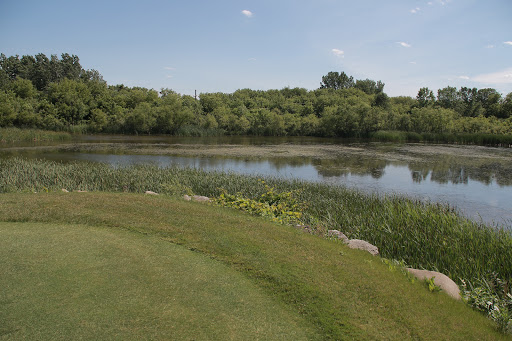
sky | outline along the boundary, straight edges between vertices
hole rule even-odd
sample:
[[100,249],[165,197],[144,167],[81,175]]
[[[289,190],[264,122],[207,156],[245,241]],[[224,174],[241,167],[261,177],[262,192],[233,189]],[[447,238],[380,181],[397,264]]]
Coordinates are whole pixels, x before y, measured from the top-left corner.
[[512,0],[232,0],[165,1],[161,0],[134,1],[130,0],[45,0],[0,0],[0,52],[7,56],[68,53],[77,55],[83,68],[99,70],[109,85],[122,84],[156,89],[167,88],[186,95],[205,92],[219,92],[230,93],[243,88],[262,90],[300,87],[312,90],[319,88],[322,76],[331,71],[343,72],[357,79],[380,80],[385,83],[384,91],[391,96],[416,96],[420,87],[427,87],[434,91],[447,86],[461,87],[494,88],[505,95],[512,91]]

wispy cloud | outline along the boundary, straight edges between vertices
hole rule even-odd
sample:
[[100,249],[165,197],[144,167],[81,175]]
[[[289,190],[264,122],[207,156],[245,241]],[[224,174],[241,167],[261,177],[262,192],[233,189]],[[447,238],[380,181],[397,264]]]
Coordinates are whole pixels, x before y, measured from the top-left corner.
[[512,41],[506,41],[502,43],[504,43],[504,44],[512,46]]
[[415,14],[419,12],[420,10],[420,8],[418,7],[415,8],[410,10],[411,13]]
[[401,45],[403,47],[410,48],[411,46],[411,45],[405,42],[397,42],[397,44]]
[[459,79],[468,80],[471,78],[468,76],[462,75],[458,77]]
[[491,49],[495,47],[494,45],[490,44],[486,46],[487,49]]
[[330,51],[336,56],[339,57],[344,58],[344,51],[334,48]]
[[168,70],[173,71],[177,69],[173,67],[172,67],[164,67],[165,70]]
[[165,77],[169,79],[174,77],[171,75],[168,75]]
[[476,82],[488,84],[512,84],[512,67],[511,67],[504,70],[492,73],[482,74],[475,77],[472,80]]
[[409,64],[415,65],[418,63],[415,61],[410,61]]
[[248,61],[255,61],[258,59],[254,58],[249,58]]
[[431,6],[433,5],[433,2],[431,1],[427,3],[430,7]]
[[254,15],[253,14],[251,11],[247,10],[242,10],[241,13],[247,17],[250,18]]

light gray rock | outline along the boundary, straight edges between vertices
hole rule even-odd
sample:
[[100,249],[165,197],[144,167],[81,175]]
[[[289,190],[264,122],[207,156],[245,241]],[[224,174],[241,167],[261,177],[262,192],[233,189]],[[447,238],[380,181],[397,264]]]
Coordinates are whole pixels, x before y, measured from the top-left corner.
[[185,201],[191,201],[191,197],[188,195],[184,195],[183,198]]
[[328,230],[327,235],[329,237],[337,238],[337,239],[341,240],[345,243],[348,244],[349,242],[349,240],[347,236],[338,230]]
[[407,271],[412,274],[416,277],[421,280],[429,279],[434,277],[434,284],[438,286],[443,291],[453,298],[458,300],[461,298],[460,294],[460,290],[457,284],[447,276],[439,272],[425,270],[421,270],[410,268],[406,268]]
[[200,202],[208,202],[211,200],[208,197],[204,196],[195,195],[191,198],[195,201]]
[[348,243],[348,247],[354,249],[360,249],[368,252],[373,255],[378,255],[379,253],[378,248],[375,246],[366,241],[362,240],[355,239],[351,239]]
[[158,193],[151,191],[145,191],[145,194],[152,195],[160,195]]
[[66,189],[62,188],[62,192],[68,193],[70,192]]

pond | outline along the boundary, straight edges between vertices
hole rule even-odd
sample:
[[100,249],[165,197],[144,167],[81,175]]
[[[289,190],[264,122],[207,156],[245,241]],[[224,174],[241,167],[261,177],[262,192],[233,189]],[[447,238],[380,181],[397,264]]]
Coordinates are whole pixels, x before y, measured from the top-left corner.
[[176,165],[203,169],[292,178],[345,186],[383,195],[398,194],[426,201],[446,203],[457,208],[465,215],[475,220],[512,226],[512,149],[471,146],[416,144],[375,143],[334,139],[306,138],[270,138],[232,137],[210,138],[185,138],[162,136],[131,137],[127,136],[78,136],[71,142],[45,144],[3,145],[0,149],[0,157],[20,156],[30,158],[40,158],[65,162],[77,160],[108,163],[117,167],[142,163],[149,163],[164,167]]

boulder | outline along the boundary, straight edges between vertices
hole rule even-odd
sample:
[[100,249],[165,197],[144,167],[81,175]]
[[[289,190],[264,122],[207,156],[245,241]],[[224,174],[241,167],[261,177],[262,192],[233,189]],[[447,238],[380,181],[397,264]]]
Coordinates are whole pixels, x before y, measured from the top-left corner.
[[145,194],[152,195],[158,195],[158,193],[151,191],[145,191]]
[[66,189],[62,188],[62,192],[68,193],[69,191]]
[[185,201],[191,201],[191,197],[188,195],[184,195],[183,198]]
[[208,202],[211,200],[208,197],[204,196],[195,195],[191,198],[195,201],[200,202]]
[[351,239],[348,243],[348,247],[354,249],[360,249],[368,252],[373,255],[378,255],[379,253],[378,248],[375,246],[366,241],[362,240],[355,239]]
[[341,240],[345,243],[348,244],[349,242],[349,240],[347,236],[341,232],[337,230],[328,230],[327,235],[329,237],[337,238],[337,239]]
[[410,268],[406,268],[407,271],[416,277],[421,280],[429,279],[434,277],[434,284],[438,286],[443,291],[453,298],[458,300],[461,298],[460,294],[460,290],[457,284],[447,276],[439,272],[425,270],[421,270]]

